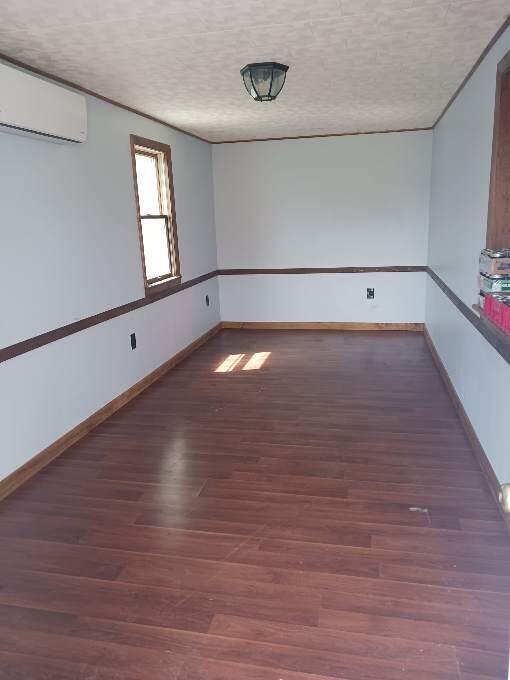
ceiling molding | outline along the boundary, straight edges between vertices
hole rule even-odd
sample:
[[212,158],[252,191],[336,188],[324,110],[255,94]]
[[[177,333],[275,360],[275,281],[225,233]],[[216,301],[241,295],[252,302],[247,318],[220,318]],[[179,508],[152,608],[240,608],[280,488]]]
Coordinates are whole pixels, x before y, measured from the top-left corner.
[[0,61],[13,65],[27,71],[83,93],[94,97],[112,105],[160,124],[172,130],[186,135],[204,142],[211,143],[209,140],[171,124],[151,115],[107,97],[97,92],[88,89],[76,83],[60,77],[14,58],[0,52]]
[[440,122],[446,113],[462,91],[492,48],[498,40],[510,25],[510,15],[509,15],[492,38],[479,57],[471,69],[467,74],[442,111],[432,127],[433,130]]
[[434,123],[427,127],[405,128],[360,131],[356,132],[338,132],[304,135],[274,136],[269,137],[225,140],[212,140],[181,128],[157,117],[108,97],[70,80],[66,79],[0,52],[0,60],[19,68],[96,98],[124,110],[147,119],[164,126],[169,129],[213,145],[274,141],[367,135],[372,134],[383,134],[434,130],[462,91],[484,59],[500,37],[510,26],[510,15],[509,15],[487,45],[448,102]]
[[276,141],[323,138],[338,137],[345,137],[367,135],[386,134],[410,132],[427,131],[433,130],[433,127],[417,127],[419,128],[414,128],[387,130],[360,131],[358,132],[332,133],[325,134],[305,135],[293,136],[275,137],[233,140],[217,141],[211,141],[211,145],[232,144],[258,142]]

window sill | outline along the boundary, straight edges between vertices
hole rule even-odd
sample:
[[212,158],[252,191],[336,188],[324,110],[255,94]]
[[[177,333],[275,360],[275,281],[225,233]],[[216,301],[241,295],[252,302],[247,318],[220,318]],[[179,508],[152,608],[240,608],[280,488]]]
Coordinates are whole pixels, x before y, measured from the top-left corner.
[[182,277],[181,275],[177,276],[174,276],[164,280],[155,282],[146,286],[145,291],[146,296],[150,296],[169,289],[173,288],[177,286],[181,283]]

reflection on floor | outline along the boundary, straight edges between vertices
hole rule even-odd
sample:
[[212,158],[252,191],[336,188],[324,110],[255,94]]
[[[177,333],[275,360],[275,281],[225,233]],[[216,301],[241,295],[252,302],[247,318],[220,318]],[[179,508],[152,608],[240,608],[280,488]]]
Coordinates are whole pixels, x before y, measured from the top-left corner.
[[504,528],[420,333],[373,333],[224,331],[0,505],[0,677],[35,680],[315,680],[337,678],[356,680],[502,680],[506,675],[510,602],[510,545]]

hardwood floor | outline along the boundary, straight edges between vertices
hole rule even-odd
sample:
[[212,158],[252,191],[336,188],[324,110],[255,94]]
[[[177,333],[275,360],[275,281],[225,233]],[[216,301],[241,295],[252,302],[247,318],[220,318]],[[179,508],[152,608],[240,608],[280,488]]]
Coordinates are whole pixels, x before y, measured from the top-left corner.
[[510,541],[420,333],[351,333],[230,330],[221,333],[0,505],[0,679],[8,680],[399,680],[502,680],[507,677],[510,594]]

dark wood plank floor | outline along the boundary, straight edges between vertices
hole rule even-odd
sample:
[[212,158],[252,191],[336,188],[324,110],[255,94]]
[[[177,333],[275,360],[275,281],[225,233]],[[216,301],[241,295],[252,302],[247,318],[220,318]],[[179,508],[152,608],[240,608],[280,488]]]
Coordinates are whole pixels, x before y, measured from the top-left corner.
[[420,334],[371,333],[224,331],[0,505],[0,679],[5,680],[313,680],[329,678],[361,680],[504,680],[507,672],[510,599],[510,550],[508,536]]

